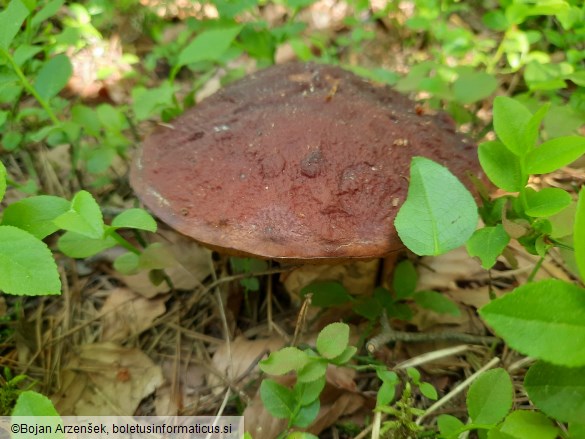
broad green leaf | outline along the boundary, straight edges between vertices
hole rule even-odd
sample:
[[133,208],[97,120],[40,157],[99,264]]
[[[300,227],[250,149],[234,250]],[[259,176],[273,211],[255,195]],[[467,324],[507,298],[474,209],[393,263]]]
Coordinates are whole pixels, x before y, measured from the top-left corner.
[[338,282],[332,281],[322,281],[318,282],[314,282],[302,288],[301,294],[304,298],[308,294],[312,294],[312,298],[311,305],[318,307],[329,307],[338,306],[353,300],[351,296],[348,293],[345,287]]
[[484,72],[466,72],[458,77],[453,86],[454,99],[463,104],[468,104],[482,100],[490,96],[496,89],[498,85],[498,82],[494,76]]
[[127,275],[135,274],[139,271],[140,267],[140,256],[136,254],[131,252],[127,252],[118,256],[114,261],[113,265],[117,272]]
[[43,6],[39,12],[35,14],[31,20],[31,26],[35,27],[39,25],[43,22],[52,17],[56,14],[64,3],[64,0],[51,0]]
[[320,399],[315,399],[311,404],[302,406],[298,412],[297,412],[292,420],[292,425],[297,427],[304,428],[308,427],[316,418],[319,412],[320,408]]
[[444,295],[434,291],[418,291],[413,296],[414,301],[420,306],[438,313],[459,316],[461,313],[457,305],[452,301],[446,297]]
[[343,365],[351,360],[357,351],[357,348],[353,346],[348,346],[340,355],[330,360],[333,364],[339,365]]
[[178,67],[201,61],[216,61],[225,53],[241,30],[243,26],[233,26],[225,28],[206,30],[200,34],[188,45],[179,53]]
[[531,118],[528,123],[526,127],[525,134],[527,144],[529,149],[535,145],[538,139],[538,135],[542,121],[546,115],[550,107],[550,103],[547,103],[539,108],[535,114]]
[[309,359],[308,355],[304,352],[295,347],[286,347],[271,353],[269,357],[259,363],[261,370],[267,374],[276,375],[283,375],[293,370],[297,371],[303,368],[308,363]]
[[98,136],[100,133],[101,125],[100,121],[97,116],[96,111],[92,108],[80,104],[74,106],[71,110],[71,114],[73,121],[83,127],[84,130],[89,134],[93,136]]
[[110,226],[117,228],[130,228],[149,231],[154,233],[157,229],[157,224],[153,217],[146,211],[140,208],[131,208],[121,213],[114,218]]
[[7,176],[7,172],[5,167],[3,163],[0,161],[0,202],[1,202],[5,194],[5,193],[7,186],[7,180],[6,182]]
[[383,381],[382,384],[378,390],[377,396],[376,407],[387,406],[395,398],[396,388],[397,383],[395,383],[388,381]]
[[529,188],[525,192],[527,205],[525,211],[526,214],[533,217],[548,217],[558,213],[570,205],[572,200],[571,195],[562,189],[558,188],[544,188],[537,192]]
[[463,245],[472,234],[477,225],[478,218],[477,207],[472,196],[459,180],[444,167],[428,159],[421,157],[412,158],[410,182],[407,198],[397,215],[395,221],[395,226],[402,241],[410,250],[419,255],[438,255]]
[[[530,398],[534,405],[548,415],[560,421],[567,422],[583,422],[585,410],[585,367],[567,367],[557,366],[541,361],[531,366],[525,377],[524,386]],[[559,339],[558,344],[566,343],[564,339]]]
[[31,45],[23,44],[16,48],[13,54],[14,62],[19,66],[21,66],[27,61],[43,50],[43,47],[36,45]]
[[31,390],[26,390],[21,393],[18,398],[14,408],[11,414],[12,416],[43,417],[51,416],[57,417],[56,421],[60,421],[59,415],[50,399],[43,395]]
[[48,61],[42,66],[34,82],[34,87],[41,98],[47,100],[55,96],[64,88],[72,74],[73,70],[71,62],[65,54],[59,54]]
[[117,245],[117,243],[111,236],[107,236],[103,239],[95,239],[73,232],[67,232],[59,238],[57,245],[60,251],[72,258],[86,258],[94,255],[102,251]]
[[509,346],[521,353],[559,365],[570,366],[579,366],[585,364],[585,290],[567,282],[554,279],[548,279],[543,281],[526,284],[482,307],[479,312],[482,317]]
[[573,233],[575,258],[582,281],[585,281],[585,189],[583,186],[580,191],[576,209]]
[[569,423],[569,435],[570,439],[585,439],[585,420],[582,422],[575,422]]
[[0,13],[0,48],[4,49],[8,49],[12,41],[20,29],[24,21],[28,16],[30,12],[28,8],[19,0],[10,0],[5,10]]
[[297,381],[293,389],[294,394],[301,405],[307,405],[311,403],[316,399],[318,399],[321,393],[325,386],[326,382],[326,377],[325,379],[324,373],[321,377],[309,382]]
[[517,439],[554,439],[558,437],[559,431],[549,419],[541,413],[522,410],[518,410],[509,414],[504,421],[498,428],[500,432]]
[[414,293],[418,276],[413,263],[407,259],[398,264],[395,268],[392,283],[396,299],[403,299],[409,297]]
[[6,293],[18,295],[53,295],[60,294],[61,282],[54,258],[46,244],[27,232],[12,226],[0,226],[0,289]]
[[501,254],[508,244],[510,240],[509,236],[506,232],[502,224],[497,224],[499,225],[486,227],[476,230],[466,244],[467,252],[472,256],[479,257],[483,268],[487,270],[493,267],[496,262],[497,258]]
[[294,395],[292,390],[279,384],[269,378],[262,381],[260,388],[260,396],[265,408],[274,417],[280,419],[286,419],[291,417],[294,412],[296,405]]
[[77,233],[93,239],[101,239],[104,234],[104,226],[103,217],[99,206],[93,197],[89,192],[82,190],[77,193],[73,198],[71,202],[70,210],[55,218],[54,223],[59,227],[65,230]]
[[303,382],[305,383],[314,381],[324,377],[326,373],[328,365],[325,361],[317,359],[310,360],[306,365],[299,370],[298,368],[297,378],[299,382]]
[[527,144],[527,140],[525,134],[526,127],[532,118],[531,112],[522,104],[516,100],[508,97],[499,96],[494,99],[493,112],[493,122],[495,131],[499,138],[506,147],[517,156],[524,156],[528,150],[532,145]]
[[286,439],[319,439],[318,437],[310,433],[298,431],[294,431],[296,432],[293,432],[287,436],[286,435]]
[[501,368],[497,368],[482,373],[471,385],[467,395],[467,406],[469,414],[474,424],[495,424],[502,420],[508,413],[512,407],[514,393],[511,379],[507,372]]
[[579,136],[563,136],[547,141],[531,151],[526,158],[526,171],[531,174],[545,174],[556,170],[573,162],[585,153],[585,137]]
[[319,332],[316,342],[317,351],[325,358],[332,359],[342,354],[348,345],[349,341],[349,326],[346,324],[337,322],[328,325]]
[[449,437],[455,433],[465,425],[457,418],[450,415],[443,414],[438,416],[437,420],[437,424],[440,432],[443,437]]
[[176,88],[170,81],[165,81],[158,87],[153,88],[135,87],[132,91],[132,109],[136,117],[140,121],[145,120],[149,118],[159,116],[160,112],[163,110],[174,106],[174,99]]
[[528,179],[523,175],[518,157],[511,152],[499,141],[489,141],[479,145],[478,153],[480,163],[487,176],[496,186],[509,192],[519,192],[525,185]]
[[42,239],[60,229],[54,224],[53,220],[70,209],[70,202],[60,197],[45,195],[40,195],[26,198],[11,204],[5,209],[2,219],[2,224],[14,226],[24,230],[30,233],[38,239]]
[[419,385],[419,389],[423,396],[424,396],[429,399],[433,400],[437,400],[438,398],[438,394],[434,386],[431,384],[427,382],[421,382]]

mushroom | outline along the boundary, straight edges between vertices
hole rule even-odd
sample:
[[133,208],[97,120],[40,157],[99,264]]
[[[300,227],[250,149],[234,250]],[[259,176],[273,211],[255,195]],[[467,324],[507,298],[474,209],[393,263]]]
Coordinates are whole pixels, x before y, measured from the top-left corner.
[[131,169],[131,184],[142,201],[161,219],[180,232],[211,248],[231,254],[309,263],[378,258],[404,248],[392,223],[407,194],[410,161],[413,156],[424,156],[445,165],[462,180],[467,181],[466,172],[479,170],[475,145],[457,132],[448,115],[423,115],[410,99],[385,87],[377,86],[339,67],[317,64],[289,63],[262,70],[225,87],[179,117],[170,125],[162,126],[146,140]]

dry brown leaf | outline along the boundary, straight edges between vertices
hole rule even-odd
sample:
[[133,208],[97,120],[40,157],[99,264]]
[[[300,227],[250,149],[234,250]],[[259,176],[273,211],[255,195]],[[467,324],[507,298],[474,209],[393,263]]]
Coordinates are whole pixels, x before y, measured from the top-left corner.
[[344,392],[336,399],[330,403],[322,405],[316,420],[313,423],[308,430],[311,433],[317,435],[337,422],[341,418],[345,416],[351,415],[364,408],[366,402],[366,398],[360,394],[348,392]]
[[[271,352],[273,352],[283,347],[285,342],[279,337],[274,336],[270,338],[264,339],[248,340],[243,337],[239,337],[231,342],[231,358],[230,358],[227,344],[221,345],[213,356],[212,363],[218,373],[222,375],[225,379],[231,380],[239,378],[245,373],[249,371],[251,374],[257,370],[257,365],[258,361],[264,358]],[[223,388],[223,380],[215,374],[210,373],[207,378],[208,386],[214,387],[214,393],[221,393]]]
[[[190,290],[200,285],[211,273],[211,267],[209,263],[210,251],[199,245],[191,239],[171,230],[161,228],[154,239],[164,246],[159,252],[167,258],[165,272],[177,289]],[[150,280],[147,270],[134,275],[120,275],[120,279],[132,290],[146,297],[150,298],[167,291],[171,289],[165,281],[155,286]]]
[[75,415],[107,416],[112,415],[133,415],[142,399],[154,392],[163,380],[161,368],[153,363],[147,355],[138,349],[122,347],[113,343],[108,342],[84,345],[78,348],[61,371],[61,385],[59,391],[51,397],[59,413],[64,416]]
[[168,300],[168,296],[163,296],[156,298],[148,299],[126,288],[117,288],[110,291],[108,296],[100,312],[103,328],[101,341],[119,341],[124,340],[133,335],[139,334],[150,327],[153,321],[165,312],[165,302]]
[[357,295],[371,294],[376,284],[376,278],[380,261],[376,259],[371,261],[356,261],[345,264],[333,265],[308,265],[302,266],[291,272],[282,275],[282,279],[286,289],[295,300],[299,300],[301,289],[314,282],[321,281],[338,281],[345,287],[350,294]]
[[199,400],[199,393],[205,382],[206,369],[196,362],[182,361],[181,364],[177,364],[172,360],[167,360],[162,363],[163,374],[165,379],[164,384],[157,389],[154,403],[157,416],[172,416],[179,415],[185,407],[195,408]]
[[417,291],[426,290],[454,290],[458,289],[456,282],[463,280],[473,280],[480,276],[485,275],[485,271],[477,260],[469,256],[464,248],[461,247],[442,255],[430,257],[422,257],[417,268],[419,276],[417,286]]

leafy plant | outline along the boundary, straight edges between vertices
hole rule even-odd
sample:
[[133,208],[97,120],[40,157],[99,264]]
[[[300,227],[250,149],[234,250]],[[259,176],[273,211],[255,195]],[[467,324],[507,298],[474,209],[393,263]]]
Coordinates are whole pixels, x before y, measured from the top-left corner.
[[[110,225],[105,225],[99,205],[88,191],[79,191],[70,202],[60,197],[43,195],[31,197],[10,204],[4,211],[0,226],[0,290],[10,294],[23,295],[60,294],[61,284],[57,266],[49,248],[42,240],[59,230],[66,231],[58,240],[58,248],[67,256],[81,258],[87,257],[119,244],[137,256],[142,252],[120,235],[118,229],[129,228],[136,230],[156,231],[156,221],[143,209],[130,209],[121,213],[113,219]],[[6,169],[0,161],[0,202],[6,189]]]
[[319,396],[325,385],[325,376],[328,365],[342,366],[349,362],[357,351],[355,347],[349,346],[349,326],[342,323],[332,323],[321,330],[316,341],[316,349],[311,348],[301,349],[294,347],[286,347],[270,354],[269,358],[260,362],[260,369],[267,374],[281,376],[295,371],[297,379],[292,389],[282,385],[271,379],[264,379],[259,390],[264,405],[270,414],[276,418],[283,419],[288,419],[288,429],[278,437],[283,438],[312,438],[312,435],[299,436],[299,433],[291,433],[294,427],[308,427],[318,414],[320,406]]
[[19,374],[14,376],[9,368],[5,367],[3,371],[3,376],[0,376],[0,416],[8,416],[12,411],[19,397],[28,390],[33,387],[34,383],[30,383],[27,385],[23,385],[25,381],[30,380],[25,374]]

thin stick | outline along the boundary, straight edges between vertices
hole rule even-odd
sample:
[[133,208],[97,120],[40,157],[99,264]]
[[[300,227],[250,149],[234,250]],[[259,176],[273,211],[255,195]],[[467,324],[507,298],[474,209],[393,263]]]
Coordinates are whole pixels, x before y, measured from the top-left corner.
[[452,399],[460,393],[483,373],[483,372],[492,368],[500,362],[500,358],[496,357],[491,360],[485,365],[457,386],[442,398],[436,402],[430,407],[416,420],[415,424],[421,426],[422,420]]

